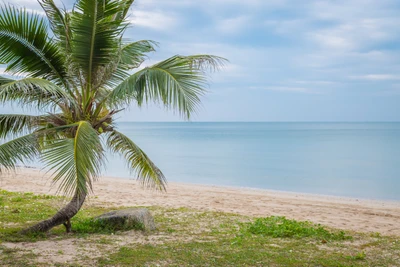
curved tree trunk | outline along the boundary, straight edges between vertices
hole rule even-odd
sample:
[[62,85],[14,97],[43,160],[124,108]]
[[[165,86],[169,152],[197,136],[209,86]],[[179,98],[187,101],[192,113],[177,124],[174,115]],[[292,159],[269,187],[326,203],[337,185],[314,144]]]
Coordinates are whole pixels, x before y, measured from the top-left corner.
[[87,194],[83,192],[76,192],[71,200],[65,207],[60,210],[51,218],[40,222],[22,231],[23,234],[35,232],[47,232],[52,228],[59,225],[64,224],[67,232],[71,232],[71,226],[70,219],[75,216],[82,206],[85,200]]

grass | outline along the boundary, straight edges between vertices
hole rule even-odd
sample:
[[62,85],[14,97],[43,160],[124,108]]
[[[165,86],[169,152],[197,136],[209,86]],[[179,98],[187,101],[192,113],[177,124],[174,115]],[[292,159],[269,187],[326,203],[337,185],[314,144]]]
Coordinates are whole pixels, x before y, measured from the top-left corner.
[[[292,220],[282,217],[252,218],[234,214],[215,212],[204,212],[185,208],[173,209],[158,207],[150,207],[158,226],[158,231],[149,233],[141,231],[119,231],[93,223],[91,218],[114,208],[97,205],[86,205],[76,218],[72,220],[73,234],[65,234],[62,226],[45,235],[29,236],[19,236],[18,231],[28,225],[51,216],[66,201],[57,197],[0,191],[0,266],[7,266],[337,266],[400,266],[400,238],[383,236],[378,233],[365,234],[338,230],[307,222]],[[50,242],[50,247],[40,250],[40,244]]]
[[310,222],[306,221],[302,221],[290,220],[284,217],[271,216],[266,218],[257,218],[254,222],[250,223],[244,224],[242,228],[242,235],[249,234],[257,235],[268,236],[276,238],[315,238],[325,242],[328,240],[348,240],[352,238],[343,231],[331,231],[327,229],[323,226],[319,224],[314,224]]
[[144,226],[142,225],[137,224],[132,227],[127,227],[123,225],[116,225],[110,224],[90,218],[78,217],[78,218],[72,221],[73,225],[72,230],[74,233],[81,234],[96,234],[94,233],[100,234],[98,233],[105,234],[110,234],[114,233],[118,231],[126,231],[134,229],[135,230],[144,230]]
[[304,246],[304,243],[298,240],[293,242],[288,242],[282,247],[277,247],[275,243],[270,240],[257,238],[245,240],[238,246],[233,246],[229,239],[222,239],[217,242],[206,242],[170,243],[162,246],[146,245],[135,247],[121,247],[118,252],[108,257],[108,259],[101,258],[98,263],[102,266],[181,266],[368,266],[368,262],[364,257],[360,262],[359,253],[353,255],[349,253],[335,252],[327,253],[316,246]]
[[1,266],[32,266],[32,262],[31,259],[37,257],[37,255],[32,252],[27,252],[20,249],[11,249],[0,245],[0,262]]
[[[19,233],[23,228],[50,217],[56,213],[59,208],[66,204],[66,200],[60,197],[45,195],[37,195],[29,193],[8,192],[4,190],[0,190],[0,240],[14,242],[28,241],[32,242],[45,239],[49,236],[46,234],[39,234],[21,235]],[[94,223],[92,218],[105,212],[110,210],[110,208],[96,207],[82,209],[72,220],[72,229],[77,235],[81,234],[102,233],[112,233],[115,229],[101,225],[101,223]],[[64,226],[57,226],[51,233],[51,235],[62,235],[65,231]]]

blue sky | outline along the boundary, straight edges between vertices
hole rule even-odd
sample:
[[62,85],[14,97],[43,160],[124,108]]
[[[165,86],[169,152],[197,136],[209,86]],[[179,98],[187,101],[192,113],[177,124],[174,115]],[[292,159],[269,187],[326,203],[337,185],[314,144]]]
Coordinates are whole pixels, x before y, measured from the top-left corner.
[[[136,0],[129,16],[133,24],[125,36],[133,40],[150,39],[159,42],[158,52],[151,54],[147,65],[177,54],[213,54],[227,58],[230,62],[223,70],[210,76],[209,92],[202,100],[203,106],[194,117],[192,121],[400,121],[400,5],[400,0],[238,0]],[[150,105],[140,110],[133,105],[119,119],[126,121],[181,121],[180,116],[155,105]],[[13,4],[40,11],[38,4],[31,0],[11,0]],[[0,112],[19,112],[18,108],[1,107]],[[73,1],[63,1],[68,7]]]

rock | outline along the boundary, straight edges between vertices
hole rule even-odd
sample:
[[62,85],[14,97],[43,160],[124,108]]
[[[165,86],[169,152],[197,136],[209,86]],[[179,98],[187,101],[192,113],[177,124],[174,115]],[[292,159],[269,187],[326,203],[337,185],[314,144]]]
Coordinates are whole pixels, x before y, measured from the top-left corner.
[[119,210],[109,212],[101,215],[95,218],[95,221],[106,225],[116,230],[131,229],[139,229],[148,231],[152,231],[156,229],[156,227],[153,216],[151,214],[147,209],[143,208],[131,208],[127,209]]

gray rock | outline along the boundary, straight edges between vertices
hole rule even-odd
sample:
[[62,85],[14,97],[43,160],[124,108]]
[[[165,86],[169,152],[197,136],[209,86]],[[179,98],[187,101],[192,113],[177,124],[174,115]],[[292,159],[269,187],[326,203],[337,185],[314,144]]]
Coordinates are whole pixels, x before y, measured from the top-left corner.
[[156,229],[156,227],[153,216],[151,214],[147,209],[143,208],[130,208],[128,209],[118,210],[109,212],[101,215],[95,218],[95,221],[99,222],[113,228],[117,230],[128,229],[139,229],[148,231],[152,231]]

